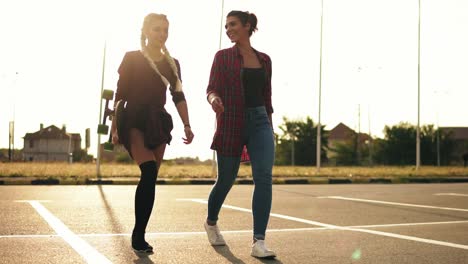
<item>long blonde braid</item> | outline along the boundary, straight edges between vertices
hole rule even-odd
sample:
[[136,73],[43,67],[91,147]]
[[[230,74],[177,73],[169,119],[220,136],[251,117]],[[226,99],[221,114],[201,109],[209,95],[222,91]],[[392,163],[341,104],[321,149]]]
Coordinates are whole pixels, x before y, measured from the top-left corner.
[[167,21],[166,15],[160,14],[150,13],[145,17],[142,29],[140,42],[141,48],[142,53],[147,60],[153,70],[160,76],[166,87],[169,86],[171,90],[176,90],[174,91],[182,92],[182,83],[181,83],[176,64],[173,58],[171,57],[169,51],[164,44],[162,48],[163,53],[171,68],[176,78],[175,88],[173,87],[167,79],[162,75],[154,62],[151,58],[148,52],[147,48],[146,39],[146,35],[144,34],[144,30],[153,19],[164,19]]
[[175,91],[182,91],[182,85],[178,71],[175,61],[171,56],[166,46],[164,44],[163,48],[163,52],[173,71],[176,77]]

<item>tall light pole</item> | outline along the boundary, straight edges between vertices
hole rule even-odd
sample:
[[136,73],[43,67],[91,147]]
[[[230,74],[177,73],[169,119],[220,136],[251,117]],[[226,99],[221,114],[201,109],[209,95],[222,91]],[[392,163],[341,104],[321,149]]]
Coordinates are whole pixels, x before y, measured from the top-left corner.
[[440,133],[439,118],[439,114],[437,111],[437,119],[436,142],[437,158],[437,166],[440,167]]
[[14,161],[15,153],[15,142],[14,144],[15,138],[14,136],[15,132],[14,126],[15,122],[15,109],[17,84],[18,76],[18,72],[15,72],[15,77],[13,83],[13,102],[12,117],[12,121],[9,122],[9,153],[8,151],[9,158],[9,162]]
[[[220,26],[219,38],[218,49],[219,50],[221,49],[222,37],[223,26],[224,14],[224,0],[222,0],[221,7]],[[217,174],[216,159],[215,150],[213,150],[212,153],[212,174],[213,178]],[[214,125],[216,130],[217,122],[217,120],[215,119]]]
[[294,132],[290,134],[291,138],[292,145],[291,156],[291,165],[294,166],[295,166],[295,131],[292,131]]
[[[99,119],[98,123],[100,123],[102,118],[102,101],[103,101],[101,97],[104,89],[105,66],[106,58],[106,41],[104,41],[103,57],[102,68],[101,87],[101,91],[99,99],[100,99],[100,106]],[[100,181],[101,178],[100,164],[101,154],[101,136],[98,132],[97,156],[96,163],[96,168],[97,176]]]
[[360,149],[361,131],[361,117],[360,104],[358,104],[358,130],[356,142],[356,150],[357,158],[356,163],[358,166],[361,165],[361,153]]
[[316,143],[317,141],[316,156],[316,170],[318,174],[320,172],[321,162],[321,97],[322,75],[322,47],[323,25],[323,0],[321,0],[321,12],[320,33],[320,56],[319,77],[319,84],[318,105],[318,115],[317,134],[317,138]]
[[369,166],[372,166],[373,164],[373,156],[372,158],[373,152],[373,141],[371,131],[371,126],[370,109],[370,105],[368,105],[368,125],[369,143]]
[[418,170],[420,166],[420,34],[421,14],[421,0],[418,0],[418,80],[417,109],[417,121],[416,142],[416,170]]

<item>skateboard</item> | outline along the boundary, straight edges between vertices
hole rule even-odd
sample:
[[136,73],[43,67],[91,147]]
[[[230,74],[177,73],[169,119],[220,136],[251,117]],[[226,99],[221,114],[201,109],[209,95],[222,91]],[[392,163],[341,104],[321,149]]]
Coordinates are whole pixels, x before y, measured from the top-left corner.
[[123,133],[125,125],[125,112],[126,102],[122,100],[118,100],[114,107],[114,116],[116,123],[116,128],[119,139],[123,139]]
[[97,133],[103,135],[107,135],[109,132],[109,138],[107,142],[105,142],[103,147],[105,151],[113,151],[114,147],[112,143],[112,135],[109,131],[109,127],[106,123],[106,119],[112,120],[112,117],[114,113],[114,111],[109,108],[109,102],[113,99],[114,93],[114,91],[110,90],[103,90],[101,98],[106,101],[105,102],[105,106],[103,118],[102,123],[98,125]]

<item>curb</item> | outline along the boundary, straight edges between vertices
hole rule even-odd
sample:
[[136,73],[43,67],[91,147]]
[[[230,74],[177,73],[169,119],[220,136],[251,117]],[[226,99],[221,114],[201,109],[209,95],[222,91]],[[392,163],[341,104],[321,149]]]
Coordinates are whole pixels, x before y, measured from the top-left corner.
[[[273,178],[272,184],[294,184],[298,185],[321,184],[409,184],[414,183],[418,184],[425,183],[468,183],[468,177],[460,177],[438,178],[434,177],[416,178],[410,178],[406,177],[402,178],[337,178],[315,177],[308,178],[294,178],[290,179],[284,178]],[[0,185],[137,185],[139,181],[139,178],[127,179],[89,179],[60,179],[54,178],[34,179],[25,177],[20,179],[16,178],[0,180]],[[214,185],[215,179],[160,179],[156,181],[156,185]],[[234,184],[243,185],[253,185],[254,183],[253,179],[238,179]]]
[[57,179],[54,179],[50,178],[48,179],[41,179],[31,180],[31,185],[59,185],[60,183],[61,182]]

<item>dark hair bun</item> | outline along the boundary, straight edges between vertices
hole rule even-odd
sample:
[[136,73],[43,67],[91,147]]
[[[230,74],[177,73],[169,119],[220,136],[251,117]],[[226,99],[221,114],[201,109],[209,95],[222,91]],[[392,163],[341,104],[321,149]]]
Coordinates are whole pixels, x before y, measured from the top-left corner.
[[244,25],[248,23],[251,25],[249,33],[250,37],[251,36],[253,32],[257,31],[257,20],[258,22],[256,15],[247,11],[243,11],[233,10],[228,13],[227,17],[233,16],[237,17],[241,21],[242,25]]
[[249,13],[249,17],[248,22],[250,23],[251,27],[251,33],[256,31],[258,30],[257,27],[257,20],[258,22],[256,15],[253,13]]

